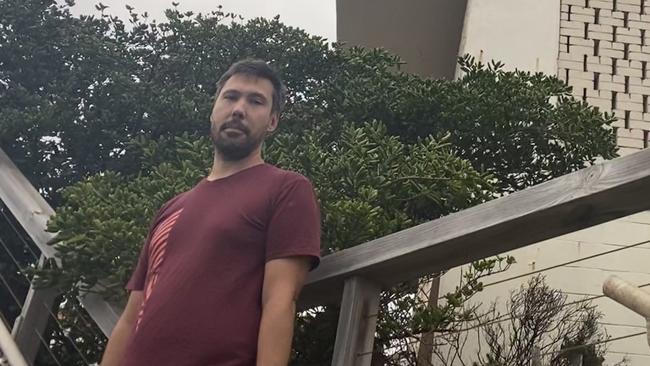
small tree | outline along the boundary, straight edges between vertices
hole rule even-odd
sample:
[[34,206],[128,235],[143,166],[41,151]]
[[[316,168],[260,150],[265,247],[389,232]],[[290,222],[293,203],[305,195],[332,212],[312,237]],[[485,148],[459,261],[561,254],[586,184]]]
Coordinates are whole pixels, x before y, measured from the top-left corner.
[[[581,300],[569,302],[566,294],[547,285],[543,276],[539,275],[532,278],[517,291],[512,292],[503,313],[496,310],[498,304],[494,303],[487,309],[483,309],[479,306],[469,309],[473,316],[471,320],[440,332],[434,349],[435,360],[441,365],[508,366],[528,365],[536,359],[540,365],[557,366],[573,366],[572,361],[576,355],[582,358],[582,366],[603,366],[607,347],[605,342],[608,337],[603,327],[597,322],[603,317],[590,300]],[[476,340],[477,352],[473,353],[465,349],[469,336]],[[624,359],[614,365],[624,365],[628,362]]]

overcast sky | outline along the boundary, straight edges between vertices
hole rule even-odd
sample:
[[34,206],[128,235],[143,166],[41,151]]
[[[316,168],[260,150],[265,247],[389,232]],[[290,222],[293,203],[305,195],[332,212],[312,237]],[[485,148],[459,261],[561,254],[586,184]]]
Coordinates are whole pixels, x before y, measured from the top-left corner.
[[[245,19],[257,17],[265,17],[270,18],[279,14],[281,20],[286,24],[304,29],[309,33],[322,36],[331,41],[335,41],[336,33],[336,13],[335,6],[336,0],[176,0],[180,3],[179,8],[184,11],[190,10],[196,12],[209,12],[216,9],[217,5],[223,5],[224,12],[233,12],[242,15]],[[100,2],[110,7],[107,11],[124,19],[129,15],[124,5],[128,4],[136,8],[137,13],[148,12],[152,18],[159,20],[164,19],[163,11],[171,6],[172,0],[77,0],[73,12],[79,14],[96,14],[95,4]]]

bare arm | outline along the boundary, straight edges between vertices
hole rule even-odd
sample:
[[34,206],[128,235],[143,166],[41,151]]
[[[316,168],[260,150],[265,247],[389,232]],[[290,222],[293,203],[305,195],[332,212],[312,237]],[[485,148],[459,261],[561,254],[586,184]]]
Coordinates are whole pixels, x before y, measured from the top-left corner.
[[294,326],[296,307],[296,300],[305,282],[309,268],[309,260],[305,257],[293,257],[271,260],[266,264],[262,298],[262,315],[259,333],[258,343],[257,366],[286,366],[289,360]]
[[104,353],[101,363],[101,366],[118,366],[122,360],[130,336],[138,315],[143,298],[143,291],[132,291],[124,311],[120,317],[115,327],[112,332]]

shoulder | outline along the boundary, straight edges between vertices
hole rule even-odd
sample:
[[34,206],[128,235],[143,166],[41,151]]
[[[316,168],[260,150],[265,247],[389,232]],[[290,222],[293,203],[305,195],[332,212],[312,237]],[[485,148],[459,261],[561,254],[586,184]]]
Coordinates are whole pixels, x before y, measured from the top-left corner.
[[287,170],[268,164],[267,165],[267,176],[272,180],[274,184],[280,191],[297,185],[300,186],[307,186],[312,187],[312,183],[308,178],[301,174],[295,171]]
[[175,196],[162,205],[157,213],[154,221],[159,221],[172,214],[176,212],[183,207],[186,196],[189,191],[184,192],[180,193]]
[[166,202],[163,206],[164,210],[178,205],[182,203],[187,195],[190,191],[185,191],[178,194]]
[[310,180],[306,177],[298,172],[287,170],[273,166],[269,166],[268,170],[269,174],[267,176],[270,182],[270,200],[271,206],[276,208],[287,204],[292,206],[300,202],[317,202],[315,190]]

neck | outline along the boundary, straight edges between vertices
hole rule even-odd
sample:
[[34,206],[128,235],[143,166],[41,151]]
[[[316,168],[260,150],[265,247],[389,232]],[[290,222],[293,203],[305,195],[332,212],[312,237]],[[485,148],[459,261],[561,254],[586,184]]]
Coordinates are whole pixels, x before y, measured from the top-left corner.
[[264,163],[264,162],[261,156],[261,151],[257,150],[250,154],[249,156],[239,160],[233,161],[224,159],[222,155],[215,151],[213,163],[210,174],[206,178],[211,181],[227,177],[245,169]]

